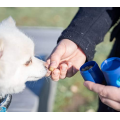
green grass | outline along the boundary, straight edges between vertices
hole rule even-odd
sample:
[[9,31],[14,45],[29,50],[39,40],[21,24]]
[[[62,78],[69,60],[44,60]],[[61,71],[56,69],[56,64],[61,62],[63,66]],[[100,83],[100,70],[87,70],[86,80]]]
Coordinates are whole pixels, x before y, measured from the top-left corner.
[[24,8],[26,7],[21,7],[19,8],[0,8],[0,21],[1,21],[9,16],[11,16],[15,19],[18,26],[45,26],[60,27],[64,27],[64,29],[68,25],[78,9],[79,8],[66,8],[64,7],[60,8],[62,7],[58,8],[56,7],[50,8],[52,7],[45,7],[47,8],[43,7],[30,7]]
[[[18,26],[38,26],[57,27],[61,27],[65,28],[67,27],[74,16],[78,9],[79,8],[64,8],[66,7],[58,8],[47,8],[41,7],[43,8],[39,8],[35,7],[37,8],[0,8],[0,21],[1,21],[9,16],[12,16],[15,20]],[[64,80],[60,80],[58,83],[57,90],[56,94],[54,107],[53,111],[87,111],[92,109],[92,110],[96,111],[98,106],[98,96],[94,93],[86,89],[83,85],[83,80],[79,72],[76,75],[71,78],[67,78]],[[109,42],[110,32],[108,32],[108,33],[105,37],[104,42],[103,42],[96,47],[96,51],[97,51],[95,55],[94,60],[100,65],[103,60],[106,59],[113,44],[113,42],[111,43]],[[74,91],[73,91],[72,87],[74,87],[78,90]]]

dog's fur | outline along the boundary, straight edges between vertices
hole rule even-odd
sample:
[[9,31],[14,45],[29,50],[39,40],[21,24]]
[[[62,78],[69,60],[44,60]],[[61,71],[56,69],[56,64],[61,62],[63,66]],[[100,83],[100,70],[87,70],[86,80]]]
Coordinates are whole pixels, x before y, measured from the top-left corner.
[[34,57],[34,44],[32,40],[20,31],[18,29],[15,24],[15,21],[11,18],[13,17],[9,17],[9,18],[5,20],[0,23],[0,94],[4,94],[2,95],[8,94],[17,93],[21,91],[25,88],[25,83],[26,81],[37,80],[43,77],[46,73],[46,69],[43,64],[43,61],[40,60]]

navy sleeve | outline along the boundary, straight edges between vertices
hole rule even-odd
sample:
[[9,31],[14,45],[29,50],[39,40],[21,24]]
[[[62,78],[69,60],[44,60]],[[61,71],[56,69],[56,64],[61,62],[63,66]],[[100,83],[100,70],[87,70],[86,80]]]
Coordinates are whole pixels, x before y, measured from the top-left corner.
[[103,41],[104,36],[108,31],[111,27],[111,26],[115,24],[118,19],[120,15],[120,8],[98,7],[83,7],[79,9],[76,15],[73,19],[70,24],[62,33],[58,40],[58,42],[62,40],[63,39],[68,39],[76,43],[83,51],[86,55],[88,61],[93,59],[95,53],[95,49],[96,45]]

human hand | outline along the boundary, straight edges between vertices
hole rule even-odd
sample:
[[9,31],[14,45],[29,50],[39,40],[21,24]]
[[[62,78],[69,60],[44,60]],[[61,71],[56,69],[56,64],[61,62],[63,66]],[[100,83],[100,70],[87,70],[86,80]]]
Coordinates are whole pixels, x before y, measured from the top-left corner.
[[112,108],[118,111],[120,111],[120,88],[115,87],[111,86],[107,86],[99,84],[94,83],[89,81],[85,81],[84,83],[84,87],[85,85],[89,90],[93,91],[99,95],[99,97],[103,103]]
[[63,39],[55,48],[51,54],[48,58],[46,63],[46,67],[50,69],[49,70],[46,76],[52,75],[51,76],[51,77],[54,81],[58,81],[60,79],[64,79],[66,77],[70,77],[74,75],[79,69],[81,65],[83,65],[86,60],[86,56],[85,55],[82,51],[75,43],[70,40],[66,39]]

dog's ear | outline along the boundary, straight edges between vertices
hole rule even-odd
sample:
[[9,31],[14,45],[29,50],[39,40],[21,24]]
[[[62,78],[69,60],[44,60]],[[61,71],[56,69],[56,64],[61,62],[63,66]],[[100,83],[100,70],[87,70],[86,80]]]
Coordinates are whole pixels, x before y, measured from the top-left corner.
[[11,16],[6,19],[2,21],[2,25],[3,24],[14,26],[16,25],[16,23],[12,17]]
[[0,39],[0,59],[2,57],[3,53],[4,46],[3,41],[4,40]]

